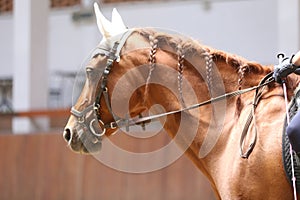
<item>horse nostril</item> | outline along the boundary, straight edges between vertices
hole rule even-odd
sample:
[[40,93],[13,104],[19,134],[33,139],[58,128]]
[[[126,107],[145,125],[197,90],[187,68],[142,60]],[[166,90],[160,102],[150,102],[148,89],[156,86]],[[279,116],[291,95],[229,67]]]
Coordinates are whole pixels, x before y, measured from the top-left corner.
[[68,142],[72,139],[72,135],[70,129],[68,128],[66,128],[63,134],[64,139]]

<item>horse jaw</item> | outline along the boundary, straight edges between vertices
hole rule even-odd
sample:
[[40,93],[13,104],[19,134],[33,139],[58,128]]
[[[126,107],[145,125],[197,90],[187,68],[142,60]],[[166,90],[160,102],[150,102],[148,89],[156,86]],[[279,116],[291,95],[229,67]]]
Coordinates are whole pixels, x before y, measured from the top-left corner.
[[96,17],[98,28],[103,37],[103,40],[105,40],[109,38],[119,34],[125,32],[127,29],[120,15],[116,9],[114,8],[112,12],[112,22],[106,19],[100,10],[98,5],[95,1],[94,5],[94,9]]

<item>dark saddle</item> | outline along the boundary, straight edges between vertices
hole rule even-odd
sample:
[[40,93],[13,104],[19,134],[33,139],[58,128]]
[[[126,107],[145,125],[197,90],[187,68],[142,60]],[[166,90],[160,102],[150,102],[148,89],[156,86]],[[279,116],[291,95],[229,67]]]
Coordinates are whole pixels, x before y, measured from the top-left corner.
[[[285,119],[282,137],[282,153],[283,163],[286,175],[291,185],[293,185],[292,178],[293,180],[292,171],[292,166],[290,148],[290,143],[288,137],[286,133],[287,121],[286,117]],[[292,153],[294,169],[294,174],[296,178],[296,188],[299,193],[300,189],[300,154],[297,155],[294,151]],[[291,120],[296,113],[297,113],[300,108],[298,108],[299,106],[300,99],[300,92],[299,89],[295,96],[291,101],[289,107],[289,116]]]

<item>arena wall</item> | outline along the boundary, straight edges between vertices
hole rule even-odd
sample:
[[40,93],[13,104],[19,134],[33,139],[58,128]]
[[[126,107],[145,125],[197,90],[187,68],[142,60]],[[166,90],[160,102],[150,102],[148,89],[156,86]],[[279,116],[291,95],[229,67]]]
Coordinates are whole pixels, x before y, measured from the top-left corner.
[[158,171],[142,174],[131,174],[117,171],[104,165],[92,156],[82,155],[76,154],[70,151],[63,140],[62,135],[56,133],[52,134],[41,133],[37,134],[15,135],[0,135],[0,156],[1,160],[0,169],[0,199],[15,200],[20,199],[27,200],[54,200],[91,200],[98,199],[117,200],[115,199],[130,200],[151,199],[158,200],[162,199],[166,200],[170,199],[175,200],[189,199],[214,200],[214,195],[206,179],[196,167],[184,155],[170,166]]

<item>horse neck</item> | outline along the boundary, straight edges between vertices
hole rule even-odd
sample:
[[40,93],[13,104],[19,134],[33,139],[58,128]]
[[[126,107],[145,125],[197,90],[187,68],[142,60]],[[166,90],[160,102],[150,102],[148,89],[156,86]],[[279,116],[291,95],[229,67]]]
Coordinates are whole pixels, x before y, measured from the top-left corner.
[[[148,46],[146,50],[141,51],[142,58],[137,59],[133,62],[128,62],[127,66],[131,63],[142,65],[148,64],[151,57],[155,52],[155,62],[160,64],[153,65],[153,70],[150,62],[148,73],[151,69],[152,75],[140,73],[147,85],[146,87],[141,87],[139,93],[143,100],[134,97],[135,105],[140,105],[145,103],[145,107],[149,108],[158,103],[161,107],[154,109],[154,114],[170,111],[178,110],[183,107],[192,105],[226,93],[258,85],[259,81],[269,72],[272,70],[272,67],[264,67],[258,64],[246,61],[246,60],[223,52],[204,47],[199,47],[200,51],[196,49],[190,50],[187,45],[181,44],[182,49],[189,49],[182,52],[185,56],[183,72],[183,77],[187,82],[183,82],[183,90],[182,95],[185,105],[183,105],[178,89],[178,67],[180,63],[178,52],[169,47],[168,51],[163,48],[158,48],[154,50],[155,43],[149,44],[147,39],[143,38],[143,46]],[[210,139],[216,137],[215,146],[205,145],[205,140],[210,134],[207,130],[217,130],[219,126],[218,119],[219,112],[214,112],[213,105],[207,105],[203,107],[179,114],[169,116],[165,119],[164,128],[174,139],[178,132],[181,136],[176,138],[176,142],[185,149],[187,142],[189,146],[186,150],[187,154],[209,179],[214,184],[213,172],[211,170],[215,169],[216,158],[222,158],[221,154],[229,151],[223,151],[230,148],[228,140],[232,140],[236,150],[238,146],[239,139],[234,139],[232,131],[238,123],[242,111],[251,103],[253,92],[251,93],[229,99],[225,101],[225,118],[222,122],[224,126],[222,135],[212,135]],[[190,137],[193,137],[193,141],[189,143]],[[191,89],[185,86],[189,84]],[[135,58],[131,55],[130,59]],[[204,150],[200,147],[205,146]],[[240,133],[237,128],[236,132]],[[149,76],[151,81],[148,80]],[[196,131],[195,135],[192,134]]]
[[[156,104],[162,105],[160,109],[155,109],[158,113],[177,110],[185,106],[189,106],[229,92],[258,85],[259,81],[271,70],[256,63],[249,62],[244,59],[224,52],[201,46],[193,41],[183,41],[182,38],[167,38],[154,32],[136,32],[129,39],[127,43],[127,49],[141,49],[136,52],[138,56],[129,56],[126,66],[142,66],[148,63],[148,68],[146,74],[141,71],[139,77],[143,77],[146,86],[139,89],[139,93],[142,98],[137,98],[132,105],[136,105],[135,114],[142,110],[146,107],[150,108]],[[198,119],[200,124],[198,129],[199,137],[197,143],[202,144],[204,137],[202,133],[206,131],[215,115],[212,104],[184,113],[184,116],[190,120]],[[243,109],[243,105],[248,104],[248,97],[241,101],[240,96],[226,101],[226,110],[223,112],[230,113],[228,118],[232,119],[237,112],[235,111]],[[164,128],[174,137],[178,128],[181,115],[175,115],[168,117]],[[183,82],[179,80],[179,68],[180,64],[184,65],[182,75]],[[182,82],[182,94],[180,94],[179,83]],[[184,55],[184,59],[179,58]]]
[[[142,49],[141,57],[137,56],[135,61],[128,64],[141,65],[149,64],[148,74],[139,73],[145,78],[146,86],[138,92],[143,94],[143,103],[148,108],[155,104],[161,104],[165,111],[169,111],[178,110],[183,107],[195,104],[226,93],[254,86],[258,84],[261,78],[265,76],[269,70],[264,69],[261,65],[249,62],[242,58],[220,51],[207,47],[202,46],[195,42],[190,40],[185,41],[181,38],[173,38],[169,36],[163,36],[155,32],[140,32],[136,31],[127,43],[127,49]],[[211,119],[211,106],[207,106],[199,109],[206,115],[200,119],[208,124]],[[187,80],[187,84],[179,78],[180,65],[183,66],[181,79]],[[229,101],[229,108],[236,105],[235,101]],[[194,117],[199,115],[195,111],[190,111]],[[184,89],[185,85],[190,85],[190,89]],[[141,103],[135,104],[141,106]],[[134,58],[131,55],[130,59]]]

